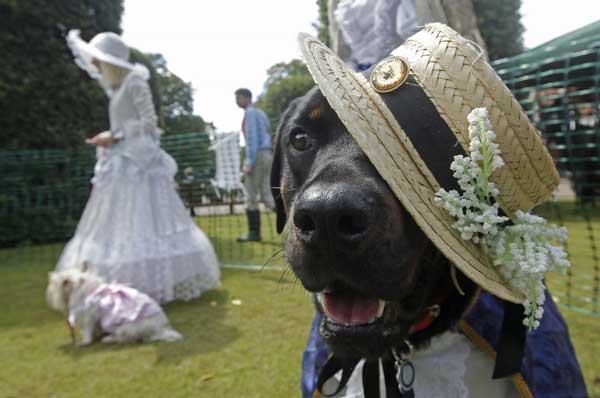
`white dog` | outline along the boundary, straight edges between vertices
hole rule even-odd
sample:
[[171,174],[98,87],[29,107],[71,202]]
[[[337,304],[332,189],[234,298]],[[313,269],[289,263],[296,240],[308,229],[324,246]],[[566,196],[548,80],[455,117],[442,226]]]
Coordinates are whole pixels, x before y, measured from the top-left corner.
[[91,344],[98,335],[103,335],[101,341],[107,343],[121,343],[137,341],[174,341],[179,340],[183,337],[172,328],[165,314],[157,302],[142,292],[127,286],[115,283],[107,283],[99,276],[86,270],[85,266],[80,269],[71,269],[50,273],[46,296],[48,304],[51,308],[64,313],[68,316],[68,322],[71,330],[78,330],[81,337],[79,346]]

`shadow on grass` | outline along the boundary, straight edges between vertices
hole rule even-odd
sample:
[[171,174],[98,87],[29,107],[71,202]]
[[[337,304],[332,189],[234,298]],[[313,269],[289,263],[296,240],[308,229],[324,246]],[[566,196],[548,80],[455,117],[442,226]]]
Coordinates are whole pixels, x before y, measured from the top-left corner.
[[174,328],[184,335],[184,340],[171,344],[159,344],[157,348],[157,364],[168,364],[180,362],[183,358],[211,352],[223,351],[229,345],[242,335],[237,327],[227,324],[230,298],[230,294],[228,290],[219,289],[207,292],[198,300],[187,302],[178,302],[168,305],[168,314]]
[[104,344],[100,342],[94,342],[91,346],[77,347],[72,344],[64,344],[58,347],[62,353],[76,359],[89,355],[111,352],[127,351],[137,346],[148,345],[156,347],[156,357],[155,364],[161,365],[181,362],[184,358],[224,350],[227,346],[240,337],[240,331],[235,327],[224,323],[228,310],[227,305],[229,301],[229,291],[219,289],[206,292],[200,298],[186,302],[175,302],[162,305],[174,329],[178,331],[184,336],[183,340],[170,343],[165,342],[117,344]]

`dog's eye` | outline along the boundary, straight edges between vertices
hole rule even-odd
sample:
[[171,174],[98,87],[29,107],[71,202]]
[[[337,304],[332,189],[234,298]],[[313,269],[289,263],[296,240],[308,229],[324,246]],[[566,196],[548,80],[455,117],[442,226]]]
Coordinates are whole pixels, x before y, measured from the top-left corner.
[[299,128],[295,128],[297,129],[293,129],[290,135],[290,143],[295,149],[299,151],[303,151],[309,148],[311,144],[309,136],[307,135],[305,131]]

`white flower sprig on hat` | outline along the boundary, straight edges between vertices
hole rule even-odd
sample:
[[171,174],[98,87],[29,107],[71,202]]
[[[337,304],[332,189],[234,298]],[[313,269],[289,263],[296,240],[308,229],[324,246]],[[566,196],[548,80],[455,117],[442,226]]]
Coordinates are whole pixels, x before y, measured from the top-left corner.
[[522,292],[526,297],[524,302],[525,314],[524,324],[531,330],[537,328],[543,315],[543,305],[545,300],[543,278],[545,273],[551,271],[564,272],[570,263],[561,244],[567,241],[567,228],[548,225],[544,218],[517,210],[511,225],[509,218],[498,214],[499,208],[496,198],[500,191],[490,179],[493,172],[504,165],[498,146],[494,141],[495,137],[486,108],[476,108],[468,115],[470,144],[470,156],[456,155],[450,167],[463,192],[440,190],[436,193],[435,202],[446,210],[457,220],[452,226],[461,233],[461,238],[481,245],[492,258],[501,275],[516,289]]

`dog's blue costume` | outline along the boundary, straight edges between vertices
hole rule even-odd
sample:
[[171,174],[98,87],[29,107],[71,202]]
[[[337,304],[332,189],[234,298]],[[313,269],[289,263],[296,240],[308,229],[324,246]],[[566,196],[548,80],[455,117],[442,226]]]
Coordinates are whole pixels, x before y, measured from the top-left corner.
[[[569,335],[567,326],[551,296],[546,289],[546,300],[544,304],[544,315],[540,322],[540,326],[528,334],[521,369],[521,374],[533,396],[537,398],[586,398],[587,394],[583,377]],[[474,307],[470,310],[465,320],[478,335],[491,345],[494,351],[500,335],[504,309],[501,300],[486,292],[482,292]]]
[[[538,328],[528,334],[520,373],[521,377],[512,377],[517,389],[522,397],[549,398],[587,398],[587,394],[584,380],[569,337],[568,328],[550,295],[546,290],[546,301],[544,305],[544,315]],[[502,321],[504,313],[504,306],[502,300],[482,290],[477,300],[464,319],[456,326],[483,351],[496,351],[502,328]],[[303,398],[312,398],[320,369],[324,366],[330,351],[318,334],[318,326],[322,317],[318,313],[315,318],[303,360],[302,385]]]

